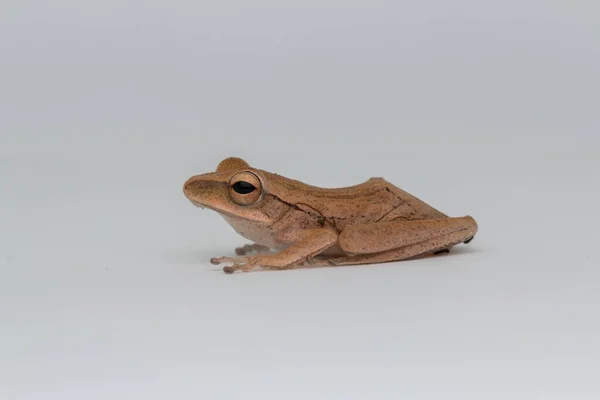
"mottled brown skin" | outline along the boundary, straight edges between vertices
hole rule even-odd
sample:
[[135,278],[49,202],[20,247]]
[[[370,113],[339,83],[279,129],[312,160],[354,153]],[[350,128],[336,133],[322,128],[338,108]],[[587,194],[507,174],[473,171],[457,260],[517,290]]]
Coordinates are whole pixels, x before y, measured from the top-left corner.
[[[193,176],[184,184],[184,194],[195,205],[217,211],[239,234],[256,243],[236,249],[237,257],[222,257],[211,259],[212,264],[232,263],[223,269],[230,274],[236,270],[249,271],[257,267],[272,269],[288,269],[303,265],[342,265],[376,263],[401,260],[444,251],[459,243],[470,241],[477,231],[477,224],[472,217],[451,218],[381,178],[372,178],[362,184],[344,188],[328,189],[316,187],[251,167],[240,158],[228,158],[220,163],[216,172]],[[256,255],[244,256],[251,251],[258,251]],[[279,251],[275,253],[265,253],[271,249]]]

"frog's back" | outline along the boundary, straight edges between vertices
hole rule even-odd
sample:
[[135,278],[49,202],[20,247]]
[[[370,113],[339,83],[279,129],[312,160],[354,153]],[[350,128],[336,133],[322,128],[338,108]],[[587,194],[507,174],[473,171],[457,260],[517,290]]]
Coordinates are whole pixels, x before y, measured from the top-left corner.
[[444,214],[415,197],[381,178],[372,178],[358,185],[340,188],[324,188],[308,185],[298,181],[261,171],[267,175],[269,185],[281,200],[323,220],[341,230],[346,226],[357,224],[398,219],[412,220],[446,218]]

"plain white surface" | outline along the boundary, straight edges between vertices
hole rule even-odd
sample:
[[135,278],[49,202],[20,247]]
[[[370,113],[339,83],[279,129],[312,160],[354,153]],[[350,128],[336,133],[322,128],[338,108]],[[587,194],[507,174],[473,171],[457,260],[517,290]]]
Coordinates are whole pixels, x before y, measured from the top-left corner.
[[[399,399],[597,399],[600,395],[600,257],[598,253],[599,156],[600,27],[596,2],[541,1],[388,3],[372,1],[251,2],[82,2],[63,0],[50,3],[8,1],[0,14],[0,395],[4,399]],[[244,242],[218,215],[192,207],[180,192],[188,176],[213,170],[221,159],[231,155],[245,157],[252,165],[320,186],[346,186],[380,175],[452,216],[473,215],[481,227],[476,240],[447,256],[381,265],[224,275],[208,258],[228,254]]]

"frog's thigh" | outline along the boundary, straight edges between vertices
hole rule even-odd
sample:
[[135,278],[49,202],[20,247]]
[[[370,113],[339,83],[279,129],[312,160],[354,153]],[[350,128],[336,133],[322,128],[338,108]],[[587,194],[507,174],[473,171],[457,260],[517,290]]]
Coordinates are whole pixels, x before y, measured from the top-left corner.
[[[347,228],[340,234],[339,241],[340,246],[346,253],[354,255],[380,253],[396,249],[405,249],[398,254],[406,252],[407,256],[402,258],[410,257],[426,252],[440,250],[462,242],[474,236],[477,231],[477,224],[471,216],[457,218],[447,218],[409,221],[403,220],[397,220],[351,226]],[[417,249],[421,249],[420,253]]]
[[446,249],[460,243],[464,242],[465,238],[464,230],[450,233],[427,241],[377,253],[369,254],[361,254],[335,258],[330,258],[319,260],[319,265],[339,266],[346,265],[369,264],[403,260],[417,257],[436,252],[443,249]]

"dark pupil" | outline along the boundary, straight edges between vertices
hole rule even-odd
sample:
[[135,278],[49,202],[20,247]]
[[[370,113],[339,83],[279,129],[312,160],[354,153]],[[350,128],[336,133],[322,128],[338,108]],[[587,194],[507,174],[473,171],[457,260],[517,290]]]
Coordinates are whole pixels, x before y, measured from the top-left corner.
[[240,194],[247,194],[252,192],[257,189],[256,188],[255,186],[250,183],[244,181],[240,181],[235,183],[232,187],[234,191]]

